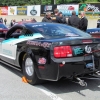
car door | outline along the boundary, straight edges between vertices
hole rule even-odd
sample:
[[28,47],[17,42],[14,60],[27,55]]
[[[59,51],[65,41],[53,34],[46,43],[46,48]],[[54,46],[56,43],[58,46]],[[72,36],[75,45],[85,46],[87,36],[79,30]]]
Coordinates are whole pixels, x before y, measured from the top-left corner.
[[[1,47],[0,52],[0,56],[1,60],[3,60],[9,63],[14,64],[14,62],[16,59],[17,45],[18,44],[14,44],[19,42],[19,38],[16,38],[12,36],[12,34],[17,36],[18,34],[20,37],[20,32],[19,34],[18,30],[23,30],[23,28],[18,26],[17,28],[17,26],[8,31],[6,38],[6,39],[1,40],[0,43],[0,49]],[[18,33],[17,35],[15,34]]]

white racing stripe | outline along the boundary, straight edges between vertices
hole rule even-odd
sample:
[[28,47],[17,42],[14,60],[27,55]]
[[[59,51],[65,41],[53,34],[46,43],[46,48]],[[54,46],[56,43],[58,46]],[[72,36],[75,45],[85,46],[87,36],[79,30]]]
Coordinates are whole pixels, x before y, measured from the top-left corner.
[[53,93],[49,90],[43,86],[39,85],[41,86],[37,86],[37,88],[48,96],[53,100],[63,100],[63,99],[59,97],[55,94]]

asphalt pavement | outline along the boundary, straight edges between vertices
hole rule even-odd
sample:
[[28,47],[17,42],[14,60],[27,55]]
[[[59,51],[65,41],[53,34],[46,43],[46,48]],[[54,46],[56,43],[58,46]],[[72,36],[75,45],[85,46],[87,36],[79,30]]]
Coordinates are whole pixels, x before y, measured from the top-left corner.
[[77,84],[67,80],[61,80],[57,82],[46,82],[48,83],[33,86],[27,83],[22,82],[22,76],[23,76],[21,72],[15,69],[10,67],[3,64],[0,64],[0,100],[100,100],[100,80],[84,80],[88,83],[87,87],[83,87]]

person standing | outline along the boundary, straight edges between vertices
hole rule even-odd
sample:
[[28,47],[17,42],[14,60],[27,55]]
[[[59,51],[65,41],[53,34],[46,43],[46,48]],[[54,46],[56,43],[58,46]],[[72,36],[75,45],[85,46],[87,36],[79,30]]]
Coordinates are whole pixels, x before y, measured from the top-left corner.
[[46,12],[46,14],[44,18],[43,17],[42,22],[47,22],[51,23],[52,21],[51,16],[51,12]]
[[63,12],[59,12],[59,14],[58,14],[61,19],[63,24],[67,24],[66,19],[65,15],[64,17],[62,13]]
[[79,26],[80,20],[78,16],[76,16],[76,12],[74,11],[72,11],[72,16],[68,18],[68,25],[69,25],[73,27],[79,28]]
[[79,27],[79,29],[86,32],[88,24],[88,21],[86,17],[85,16],[85,12],[83,10],[80,15],[81,17]]
[[52,22],[57,23],[61,23],[62,24],[63,23],[62,19],[59,15],[59,11],[56,7],[56,9],[54,9],[54,16],[52,18]]
[[4,22],[6,26],[7,19],[5,17]]
[[3,23],[3,18],[0,18],[0,23]]
[[11,28],[14,24],[13,20],[11,20],[10,25]]

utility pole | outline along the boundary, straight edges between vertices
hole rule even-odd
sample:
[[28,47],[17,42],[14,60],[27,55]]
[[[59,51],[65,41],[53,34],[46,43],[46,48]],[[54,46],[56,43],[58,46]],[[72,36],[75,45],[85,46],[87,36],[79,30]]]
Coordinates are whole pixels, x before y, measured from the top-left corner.
[[56,4],[56,0],[54,0],[54,4]]

